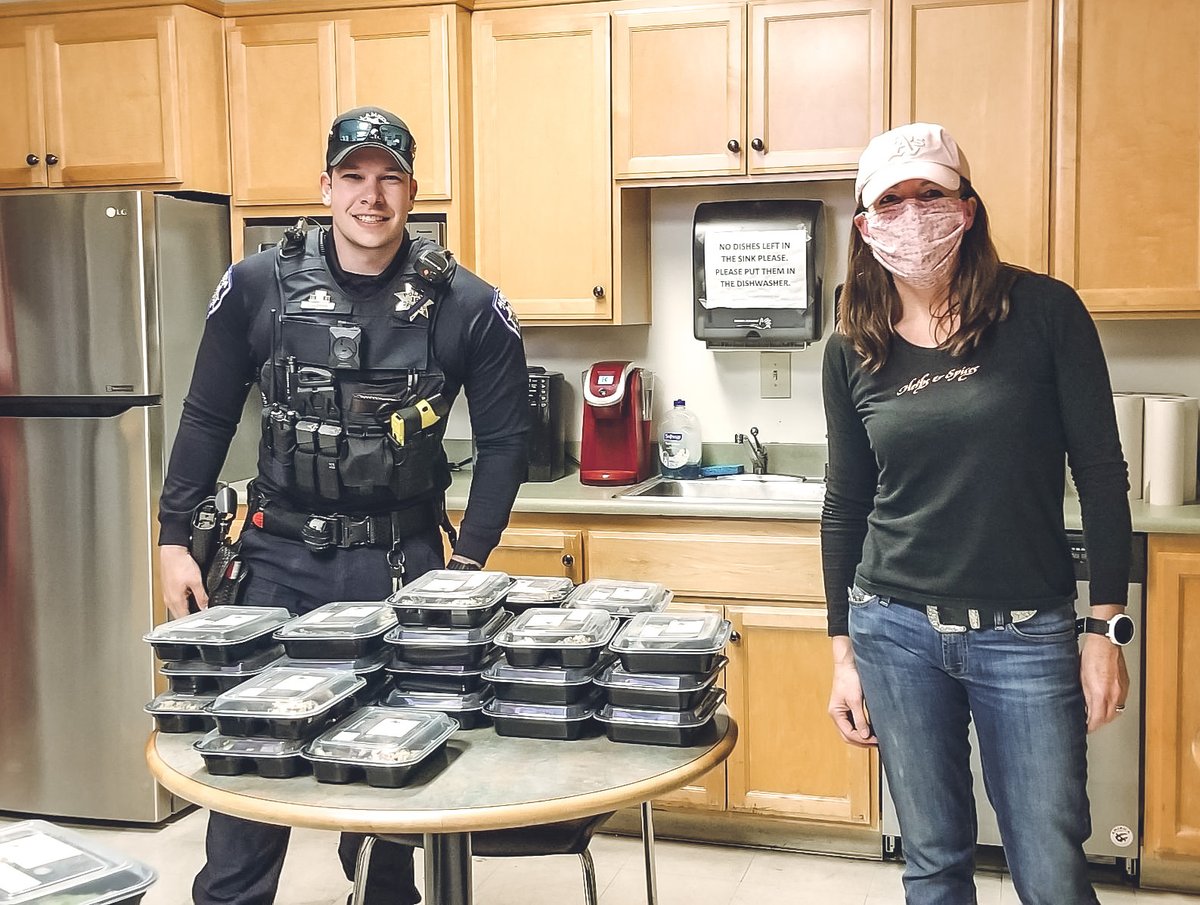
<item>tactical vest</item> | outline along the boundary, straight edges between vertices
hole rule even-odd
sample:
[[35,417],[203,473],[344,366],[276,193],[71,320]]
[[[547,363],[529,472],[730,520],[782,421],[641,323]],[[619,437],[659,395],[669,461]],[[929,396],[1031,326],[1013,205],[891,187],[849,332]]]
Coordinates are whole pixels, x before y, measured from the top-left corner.
[[281,243],[275,263],[279,299],[272,324],[271,355],[262,370],[260,383],[265,401],[259,459],[260,474],[294,502],[323,513],[344,509],[360,512],[393,510],[416,498],[442,491],[449,483],[449,471],[442,443],[449,406],[443,396],[444,376],[432,352],[432,333],[442,297],[453,274],[453,263],[444,268],[413,265],[427,260],[430,251],[449,257],[429,240],[412,240],[407,262],[390,282],[368,299],[350,299],[335,282],[323,254],[325,230],[311,230],[299,241]]

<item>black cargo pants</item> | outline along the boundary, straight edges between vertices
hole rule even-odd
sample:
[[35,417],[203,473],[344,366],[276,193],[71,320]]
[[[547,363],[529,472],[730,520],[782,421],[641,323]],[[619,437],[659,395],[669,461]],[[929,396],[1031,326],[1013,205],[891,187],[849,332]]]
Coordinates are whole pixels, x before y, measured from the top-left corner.
[[[391,593],[391,576],[384,550],[365,547],[314,553],[301,542],[283,539],[250,527],[242,533],[241,555],[251,570],[240,602],[251,605],[283,606],[295,614],[303,614],[334,600],[380,601]],[[206,843],[207,862],[193,882],[194,905],[270,905],[274,902],[291,828],[258,823],[214,812],[210,813]],[[413,850],[409,847],[378,842],[373,849],[368,875],[367,904],[372,905],[415,905],[421,898],[414,881]],[[404,541],[405,583],[445,564],[441,535],[436,527]],[[338,851],[346,877],[352,880],[362,834],[342,833]]]

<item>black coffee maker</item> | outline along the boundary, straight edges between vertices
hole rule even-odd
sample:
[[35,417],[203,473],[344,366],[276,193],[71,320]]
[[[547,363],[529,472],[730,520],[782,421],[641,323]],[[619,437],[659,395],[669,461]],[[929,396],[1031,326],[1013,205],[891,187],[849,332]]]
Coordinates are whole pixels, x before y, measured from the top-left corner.
[[566,473],[565,424],[563,411],[564,375],[560,372],[549,372],[544,368],[530,366],[528,381],[528,394],[532,427],[530,438],[528,482],[551,482],[563,477]]

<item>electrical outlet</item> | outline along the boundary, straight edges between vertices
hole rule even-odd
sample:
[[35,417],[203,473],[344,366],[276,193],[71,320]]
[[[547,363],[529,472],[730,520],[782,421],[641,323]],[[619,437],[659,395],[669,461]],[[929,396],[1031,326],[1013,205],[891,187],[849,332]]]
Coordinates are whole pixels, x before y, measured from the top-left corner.
[[760,398],[791,398],[791,354],[787,352],[761,352],[760,357]]

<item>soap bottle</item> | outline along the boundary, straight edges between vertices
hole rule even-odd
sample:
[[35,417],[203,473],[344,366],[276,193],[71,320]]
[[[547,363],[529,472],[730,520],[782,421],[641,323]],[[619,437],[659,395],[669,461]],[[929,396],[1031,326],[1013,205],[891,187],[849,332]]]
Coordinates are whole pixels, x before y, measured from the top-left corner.
[[699,476],[702,450],[699,418],[686,409],[685,399],[676,399],[671,410],[662,420],[659,438],[660,474],[674,478],[694,478]]

